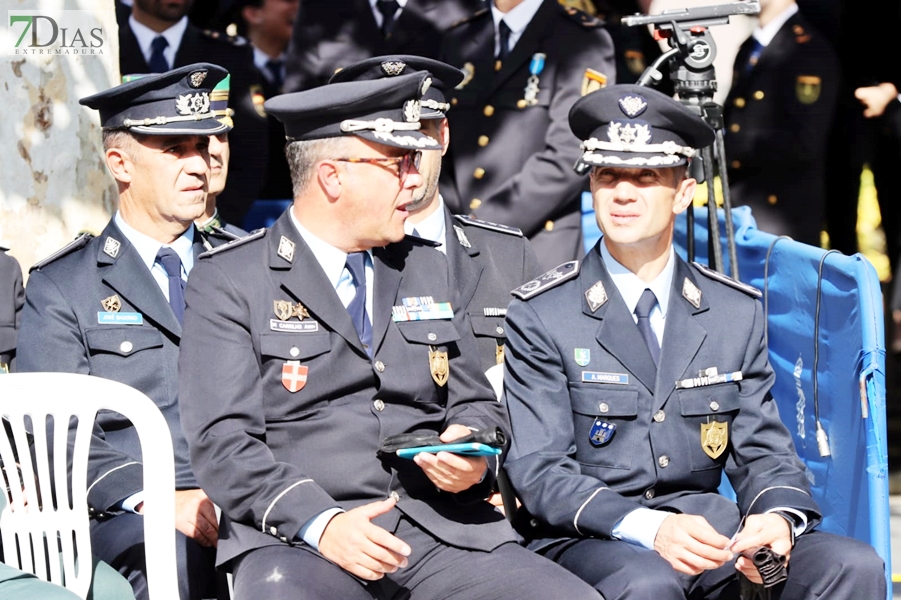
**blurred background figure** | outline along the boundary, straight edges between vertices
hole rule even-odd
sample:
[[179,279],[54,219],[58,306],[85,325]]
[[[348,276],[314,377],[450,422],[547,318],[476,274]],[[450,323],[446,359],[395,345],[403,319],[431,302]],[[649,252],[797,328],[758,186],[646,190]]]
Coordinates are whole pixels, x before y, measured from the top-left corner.
[[324,85],[338,68],[370,57],[391,54],[408,54],[437,59],[444,34],[450,26],[480,9],[485,3],[481,0],[304,0],[295,23],[291,45],[287,56],[285,92],[293,92]]
[[568,110],[580,96],[613,82],[616,73],[613,42],[599,20],[571,7],[563,7],[555,0],[499,0],[452,28],[444,42],[441,59],[467,73],[450,100],[453,109],[449,116],[452,135],[441,184],[442,195],[453,213],[472,214],[479,219],[516,227],[528,237],[544,271],[582,255],[581,224],[581,194],[587,184],[572,168],[580,153],[579,142],[572,134],[567,123]]
[[834,112],[839,83],[839,67],[836,55],[826,39],[798,10],[795,0],[762,0],[758,26],[742,45],[735,60],[731,89],[725,104],[726,134],[725,139],[733,206],[750,205],[759,229],[778,235],[787,235],[798,241],[818,246],[825,223],[825,185],[826,151],[829,129]]
[[218,202],[220,211],[229,222],[240,224],[248,209],[261,191],[266,166],[268,125],[261,105],[265,99],[260,75],[254,65],[252,49],[245,39],[226,35],[220,31],[202,30],[189,21],[187,15],[194,4],[192,0],[134,0],[130,15],[119,30],[120,70],[122,74],[158,73],[197,62],[211,62],[227,69],[231,77],[231,104],[234,109],[234,129],[231,135],[234,151],[231,158],[229,188],[220,195]]
[[[300,4],[300,0],[230,0],[221,3],[215,22],[222,30],[234,31],[240,36],[247,38],[253,50],[253,61],[262,81],[263,96],[267,99],[283,93],[286,70],[286,53]],[[267,134],[268,142],[263,186],[258,195],[259,199],[293,199],[289,168],[284,153],[285,142],[284,129],[273,117],[267,117]]]
[[17,331],[21,313],[24,303],[24,293],[22,272],[18,261],[5,253],[10,249],[0,245],[0,375],[11,372],[14,366]]

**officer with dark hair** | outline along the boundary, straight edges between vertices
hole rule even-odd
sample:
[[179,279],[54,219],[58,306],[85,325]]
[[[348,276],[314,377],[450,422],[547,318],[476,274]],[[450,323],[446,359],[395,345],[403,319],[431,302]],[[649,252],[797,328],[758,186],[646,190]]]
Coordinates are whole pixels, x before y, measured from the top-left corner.
[[[208,598],[217,594],[214,561],[218,533],[215,507],[197,483],[189,463],[188,449],[178,412],[177,365],[184,307],[184,283],[199,254],[205,251],[204,239],[192,223],[203,214],[210,180],[209,138],[230,130],[213,107],[213,89],[228,73],[214,64],[198,63],[160,74],[145,76],[80,100],[83,105],[99,111],[106,164],[119,190],[119,209],[98,238],[85,235],[31,269],[18,344],[18,370],[83,373],[116,380],[138,389],[152,399],[168,422],[175,456],[177,555],[181,599]],[[91,454],[88,477],[93,552],[129,578],[138,599],[147,599],[143,545],[141,444],[132,425],[115,414],[100,414],[98,437]]]
[[[444,257],[424,239],[404,236],[413,190],[424,183],[418,170],[422,151],[438,151],[440,142],[420,132],[421,99],[433,83],[427,73],[417,72],[381,80],[342,82],[268,100],[265,109],[285,124],[295,195],[294,203],[271,227],[203,255],[188,284],[185,332],[179,364],[181,413],[197,477],[223,512],[218,561],[233,570],[236,600],[417,598],[500,599],[593,598],[597,593],[564,570],[521,547],[504,516],[485,501],[494,484],[498,458],[426,451],[409,460],[383,447],[389,436],[408,434],[444,443],[474,434],[508,430],[507,414],[480,373],[474,339],[467,327]],[[203,382],[209,372],[220,374],[215,389]]]
[[[757,290],[677,256],[672,245],[674,220],[691,203],[697,182],[687,176],[687,164],[698,149],[713,143],[714,131],[687,107],[655,90],[633,85],[618,85],[590,94],[575,104],[568,118],[573,131],[583,142],[579,165],[588,169],[597,218],[603,237],[583,260],[566,263],[517,289],[507,315],[508,341],[506,392],[514,436],[505,468],[526,510],[517,516],[532,548],[588,581],[607,598],[672,600],[737,597],[741,584],[737,572],[753,582],[768,585],[776,598],[885,598],[884,563],[867,544],[815,530],[822,516],[810,495],[808,479],[770,393],[774,378],[764,339],[764,315]],[[737,494],[737,502],[717,493],[724,473]],[[781,581],[781,564],[787,563],[787,580]]]

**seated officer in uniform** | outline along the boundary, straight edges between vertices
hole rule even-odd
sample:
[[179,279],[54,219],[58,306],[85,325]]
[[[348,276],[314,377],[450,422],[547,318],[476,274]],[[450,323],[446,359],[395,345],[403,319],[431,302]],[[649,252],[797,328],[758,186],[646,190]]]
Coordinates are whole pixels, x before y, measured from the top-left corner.
[[[119,209],[99,237],[83,236],[51,257],[34,265],[28,285],[18,345],[18,370],[86,373],[123,382],[150,396],[166,418],[172,438],[175,459],[177,551],[181,600],[215,596],[216,509],[197,483],[189,463],[188,449],[178,414],[177,364],[184,306],[184,281],[204,247],[201,234],[192,224],[204,211],[210,173],[209,136],[229,131],[211,108],[211,91],[228,73],[217,65],[198,63],[160,74],[148,75],[83,99],[79,102],[100,112],[105,161],[119,188]],[[115,414],[99,414],[98,438],[92,447],[88,477],[93,552],[128,578],[140,600],[147,597],[142,538],[140,442],[132,425]]]
[[[438,149],[438,142],[419,131],[420,97],[432,81],[423,72],[383,80],[337,83],[268,100],[265,109],[285,124],[296,200],[273,226],[203,255],[188,284],[185,332],[179,366],[182,421],[199,481],[223,512],[217,561],[234,571],[235,599],[340,598],[344,600],[383,598],[593,598],[596,592],[561,568],[521,547],[506,519],[487,502],[498,464],[495,458],[461,456],[445,452],[421,454],[414,460],[376,454],[386,437],[406,433],[434,434],[449,442],[473,431],[507,430],[506,412],[478,371],[475,343],[464,323],[443,256],[420,238],[405,238],[404,225],[413,190],[424,183],[417,168],[421,149]],[[217,373],[217,385],[209,385],[208,373]]]
[[367,59],[344,67],[331,78],[330,82],[388,78],[419,71],[428,71],[433,82],[422,98],[421,131],[440,142],[440,149],[424,151],[419,167],[424,183],[413,191],[413,201],[406,206],[409,216],[403,225],[406,233],[438,243],[437,250],[446,255],[449,271],[456,283],[459,295],[467,303],[464,307],[478,344],[481,369],[485,371],[503,362],[505,338],[504,321],[511,290],[538,275],[540,271],[537,260],[528,240],[518,228],[478,220],[470,216],[452,215],[438,189],[443,157],[449,147],[450,135],[446,114],[451,108],[446,94],[463,80],[465,74],[461,70],[436,60],[410,55],[391,55]]
[[[865,544],[814,530],[822,515],[809,494],[808,481],[770,393],[775,374],[768,363],[758,291],[677,256],[672,247],[674,218],[690,203],[697,183],[686,176],[687,163],[696,150],[713,142],[714,134],[702,119],[676,101],[650,88],[621,84],[589,94],[575,103],[569,117],[572,130],[584,142],[579,166],[587,169],[602,239],[582,260],[566,263],[517,289],[509,309],[506,390],[514,439],[505,467],[526,510],[523,529],[534,549],[582,577],[609,599],[733,598],[741,585],[737,572],[759,584],[761,576],[743,552],[763,547],[788,559],[788,580],[771,588],[774,598],[877,599],[886,595],[883,561]],[[724,471],[737,493],[737,503],[716,493]]]

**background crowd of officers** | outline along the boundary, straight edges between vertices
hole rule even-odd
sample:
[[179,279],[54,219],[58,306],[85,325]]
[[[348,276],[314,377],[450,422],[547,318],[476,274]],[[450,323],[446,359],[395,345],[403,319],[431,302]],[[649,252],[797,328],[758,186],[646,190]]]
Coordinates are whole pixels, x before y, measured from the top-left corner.
[[[191,351],[195,384],[178,384],[175,374],[181,336],[185,276],[200,253],[246,234],[240,229],[254,200],[288,200],[302,194],[284,153],[286,125],[303,118],[271,99],[286,93],[313,90],[343,77],[335,72],[369,58],[402,54],[440,60],[455,68],[442,79],[442,66],[427,62],[416,69],[431,72],[440,98],[423,104],[423,128],[437,143],[438,165],[411,198],[429,208],[405,225],[406,233],[440,245],[449,269],[467,306],[466,323],[476,338],[481,372],[503,363],[509,290],[582,254],[581,199],[589,181],[572,170],[582,152],[567,117],[576,100],[608,85],[633,82],[661,51],[648,32],[620,26],[620,16],[649,10],[640,0],[566,2],[554,0],[239,0],[204,3],[118,0],[121,74],[164,73],[201,62],[219,64],[230,74],[228,128],[199,132],[176,152],[224,161],[226,177],[214,191],[212,172],[204,212],[186,219],[198,223],[197,236],[177,247],[185,232],[135,231],[120,217],[146,202],[135,182],[150,175],[124,158],[109,160],[117,139],[103,139],[109,165],[120,186],[120,214],[93,240],[87,237],[35,266],[30,283],[31,337],[54,341],[25,353],[25,370],[89,370],[128,382],[152,397],[171,421],[179,470],[179,558],[183,599],[215,595],[212,550],[218,542],[212,503],[201,489],[189,463],[187,434],[207,465],[201,476],[230,482],[227,513],[282,524],[260,532],[232,522],[224,561],[266,546],[290,533],[304,541],[322,500],[310,486],[261,508],[242,492],[241,469],[228,471],[229,435],[239,447],[261,422],[256,412],[303,411],[287,394],[280,408],[254,405],[251,387],[227,409],[243,413],[243,431],[183,432],[178,422],[178,392],[200,396],[217,364],[204,364],[200,346]],[[750,205],[761,229],[819,246],[824,229],[831,246],[850,254],[856,251],[856,203],[861,167],[867,162],[875,173],[889,257],[896,268],[901,245],[901,211],[893,201],[898,192],[891,170],[901,156],[901,77],[874,47],[891,39],[872,30],[898,23],[899,11],[877,17],[861,4],[763,0],[759,25],[738,52],[726,107],[726,147],[734,205]],[[103,446],[95,451],[110,462],[93,464],[98,480],[115,467],[118,476],[93,489],[94,523],[95,552],[131,581],[138,599],[147,594],[139,557],[127,547],[140,536],[140,479]],[[386,383],[381,395],[429,395],[415,387],[432,379],[387,378],[392,364],[373,355],[379,344],[400,363],[412,344],[442,348],[455,343],[453,327],[403,330],[404,339],[391,337],[393,331],[343,332],[363,349],[331,348],[348,368],[339,377],[303,383],[327,397],[326,384],[366,397],[371,363]],[[389,526],[415,540],[421,523],[441,544],[493,552],[508,533],[490,533],[490,517],[478,517],[481,534],[444,530],[441,519],[467,520],[448,508],[440,515],[406,497],[404,517]],[[255,260],[286,277],[298,266],[323,258],[299,251],[310,242],[284,215],[257,245],[261,258],[247,250],[227,255],[239,271]],[[206,268],[200,281],[214,290],[225,311],[206,323],[205,339],[233,342],[234,364],[241,364],[240,330],[227,334],[215,328],[240,316],[268,332],[271,314],[239,314],[241,306],[273,299],[230,297],[232,290]],[[1,289],[13,292],[0,303],[0,370],[15,367],[16,325],[24,301],[21,270],[0,251]],[[277,334],[265,333],[245,367],[258,362],[273,370],[298,359],[312,365],[330,351],[327,340],[310,334],[296,347]],[[155,326],[125,340],[113,329],[86,328],[77,311],[97,312],[101,300],[144,315]],[[366,274],[384,278],[397,256],[375,252],[352,278],[354,287],[366,286]],[[168,257],[141,254],[140,235],[171,236],[179,274]],[[466,491],[456,465],[418,464],[433,483],[445,469],[447,491]],[[249,593],[276,555],[261,553],[244,565],[243,593]],[[297,474],[275,471],[263,460],[251,472],[289,490]],[[105,424],[109,444],[133,450],[131,434],[113,421]],[[155,283],[135,274],[143,259],[170,306],[142,286]],[[103,113],[128,101],[100,94],[89,105]],[[388,544],[392,556],[382,564],[406,566],[410,548]],[[251,375],[234,370],[222,374],[229,388],[251,385]],[[357,505],[382,526],[391,506]],[[520,555],[501,556],[499,565],[540,570]],[[118,359],[143,352],[157,361],[124,368]],[[253,294],[274,295],[269,276],[248,285]],[[471,416],[464,407],[457,413],[463,426],[495,422]],[[299,310],[325,302],[307,290]],[[415,246],[404,249],[425,263],[436,258]],[[342,80],[373,80],[363,66]],[[451,369],[465,369],[466,356],[451,353]],[[305,461],[270,441],[286,462]],[[480,471],[474,486],[480,492],[493,478]],[[377,299],[363,300],[361,328]],[[96,288],[77,277],[85,269],[94,273]],[[415,280],[405,279],[398,292],[418,290]],[[397,491],[409,494],[419,483],[403,482]],[[188,413],[200,427],[211,416]],[[443,399],[447,413],[455,412],[453,397]],[[513,594],[516,569],[507,574]],[[330,282],[341,296],[342,279]],[[584,592],[573,582],[572,598]],[[60,366],[61,354],[75,362]]]

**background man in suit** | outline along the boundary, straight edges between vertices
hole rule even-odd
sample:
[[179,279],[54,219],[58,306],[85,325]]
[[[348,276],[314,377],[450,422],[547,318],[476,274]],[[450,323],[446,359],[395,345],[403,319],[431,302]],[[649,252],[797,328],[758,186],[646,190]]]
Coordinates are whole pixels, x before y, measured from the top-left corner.
[[[493,483],[497,460],[438,452],[410,460],[376,454],[387,435],[429,432],[448,442],[476,430],[489,432],[507,427],[504,406],[496,401],[484,377],[474,376],[476,353],[471,333],[466,332],[442,255],[418,238],[405,239],[404,224],[413,189],[421,185],[418,148],[438,149],[438,142],[419,132],[420,98],[431,82],[424,72],[384,80],[339,83],[266,101],[266,110],[285,123],[296,194],[294,205],[271,227],[206,255],[192,275],[187,294],[186,330],[180,364],[183,420],[197,474],[223,512],[218,560],[233,567],[236,599],[337,598],[505,598],[592,597],[593,591],[563,570],[520,547],[504,517],[485,501]],[[215,391],[202,384],[202,374],[213,368],[224,377]]]
[[[84,373],[121,381],[147,394],[157,405],[170,426],[176,463],[176,520],[180,594],[183,599],[215,596],[214,546],[217,542],[217,522],[213,505],[198,485],[189,464],[188,450],[178,413],[177,364],[184,306],[184,280],[204,247],[193,222],[204,211],[209,179],[209,136],[228,131],[211,108],[211,89],[228,74],[220,67],[202,62],[158,75],[149,75],[83,99],[79,102],[100,112],[106,163],[119,188],[119,210],[98,238],[83,237],[32,268],[18,345],[20,371],[55,371]],[[91,528],[93,552],[129,578],[138,599],[147,598],[142,539],[140,447],[134,428],[117,415],[99,415],[99,446],[89,462],[89,503],[94,513]]]
[[391,54],[405,54],[437,58],[445,31],[458,21],[476,12],[482,4],[482,0],[304,0],[294,24],[294,30],[287,57],[285,91],[292,92],[324,85],[339,68],[370,57]]
[[230,136],[233,148],[230,164],[230,184],[219,199],[219,208],[225,220],[240,226],[248,209],[260,192],[266,167],[267,123],[262,107],[264,100],[262,81],[254,65],[251,48],[243,38],[230,37],[217,31],[202,30],[190,23],[186,15],[193,4],[193,0],[162,2],[158,0],[135,0],[127,24],[119,28],[120,70],[123,75],[166,72],[170,69],[200,62],[210,62],[226,68],[231,78],[231,103],[234,110],[234,129]]
[[837,57],[829,42],[799,13],[795,0],[763,0],[758,27],[742,45],[736,57],[731,88],[725,104],[726,135],[725,140],[732,205],[750,205],[759,229],[778,235],[787,235],[798,241],[816,246],[820,245],[820,235],[825,227],[827,145],[839,87],[839,65]]
[[[809,493],[806,475],[769,392],[775,376],[768,363],[762,310],[757,290],[677,257],[672,246],[674,218],[691,203],[697,182],[685,176],[689,157],[715,139],[711,127],[680,103],[650,88],[621,84],[592,94],[576,103],[569,118],[574,133],[584,141],[581,163],[591,168],[590,181],[598,222],[604,236],[582,263],[570,262],[519,288],[508,312],[507,396],[514,436],[506,469],[528,512],[523,525],[533,548],[578,574],[609,598],[674,599],[735,597],[740,586],[735,570],[760,583],[760,574],[743,552],[763,546],[790,559],[787,582],[773,589],[776,598],[883,598],[886,593],[882,561],[869,545],[812,530],[821,516]],[[724,471],[737,494],[737,504],[717,492]]]
[[443,195],[452,212],[471,214],[481,219],[520,228],[529,238],[542,267],[546,269],[581,255],[581,192],[585,189],[584,180],[571,171],[578,154],[578,142],[566,126],[566,116],[574,101],[588,91],[612,82],[615,75],[615,57],[611,39],[598,20],[575,9],[562,7],[556,0],[496,0],[485,9],[451,29],[443,45],[442,60],[468,73],[450,100],[454,111],[448,116],[453,134],[444,171]]
[[409,215],[404,225],[405,232],[439,244],[436,249],[446,255],[450,274],[455,282],[462,302],[461,308],[466,313],[479,346],[481,370],[485,371],[503,363],[505,336],[504,321],[511,290],[541,273],[537,261],[528,241],[519,229],[451,214],[438,189],[442,157],[449,147],[450,135],[446,114],[450,109],[448,97],[452,89],[462,81],[464,74],[458,69],[436,60],[408,55],[389,55],[369,59],[349,65],[334,75],[331,82],[381,79],[419,71],[429,72],[432,77],[432,84],[423,97],[423,110],[420,116],[423,132],[439,142],[442,149],[424,152],[419,168],[425,183],[413,191],[413,201],[406,206]]

